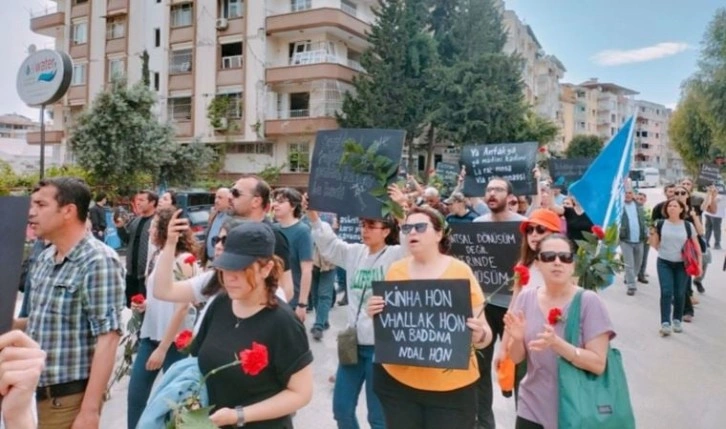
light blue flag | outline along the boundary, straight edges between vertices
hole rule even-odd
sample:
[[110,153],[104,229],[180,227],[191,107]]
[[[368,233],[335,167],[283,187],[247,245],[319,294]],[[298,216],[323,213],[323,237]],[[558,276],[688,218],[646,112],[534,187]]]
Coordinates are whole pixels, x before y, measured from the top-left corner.
[[605,229],[614,223],[618,226],[622,215],[625,180],[628,176],[631,165],[633,146],[633,138],[635,117],[631,116],[593,162],[580,179],[569,187],[569,191],[583,208],[585,212],[593,223]]

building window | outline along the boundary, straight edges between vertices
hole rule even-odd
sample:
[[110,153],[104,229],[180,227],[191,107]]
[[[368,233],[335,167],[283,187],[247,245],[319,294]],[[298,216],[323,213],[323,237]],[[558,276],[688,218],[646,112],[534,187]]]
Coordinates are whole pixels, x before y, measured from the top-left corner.
[[616,116],[615,114],[611,114],[611,122],[614,122],[612,123],[616,122]]
[[242,93],[238,92],[239,93],[234,93],[222,94],[218,97],[225,97],[228,101],[227,117],[233,119],[238,119],[242,117],[243,110],[242,108],[243,104],[243,100]]
[[87,22],[80,22],[72,25],[72,33],[71,37],[74,44],[87,44],[87,30],[88,26]]
[[222,0],[220,7],[221,13],[221,17],[225,18],[230,19],[238,18],[243,16],[244,3],[243,0]]
[[646,131],[641,131],[641,137],[646,137],[647,139],[648,135],[648,132]]
[[115,79],[122,78],[125,74],[125,62],[123,58],[119,58],[115,59],[108,59],[108,81],[110,82]]
[[160,73],[158,72],[154,72],[153,75],[153,83],[155,91],[159,91],[160,87]]
[[86,71],[87,63],[77,63],[73,65],[72,80],[70,84],[74,86],[81,85],[85,85],[86,81]]
[[170,60],[169,73],[172,74],[179,74],[190,73],[192,70],[192,48],[187,49],[175,50],[171,52]]
[[228,146],[227,151],[228,154],[250,154],[265,155],[272,156],[273,152],[273,143],[243,143],[241,144],[233,144]]
[[659,136],[659,133],[655,133],[655,138],[657,139],[661,138]]
[[183,121],[187,121],[191,120],[192,116],[192,101],[191,97],[169,97],[168,102],[167,111],[169,119],[174,122]]
[[193,22],[193,5],[190,3],[186,3],[188,4],[175,5],[171,7],[171,28],[174,28],[187,26],[191,26]]
[[88,2],[88,0],[74,0],[74,3],[75,5],[84,4]]
[[356,16],[357,12],[357,4],[349,0],[341,0],[341,10],[353,16]]
[[106,26],[106,39],[109,40],[121,38],[125,36],[125,22],[123,18],[119,19],[108,19]]
[[310,156],[308,143],[290,143],[288,146],[288,157],[289,171],[301,173],[309,172]]
[[232,42],[234,43],[221,44],[221,58],[222,56],[221,68],[224,69],[240,68],[243,64],[243,57],[242,53],[243,47],[243,42]]
[[154,39],[154,46],[156,47],[160,47],[161,43],[161,35],[160,28],[155,28]]
[[310,115],[309,107],[310,93],[304,92],[306,93],[290,93],[290,111],[289,118],[304,117],[309,117]]
[[306,10],[311,9],[312,5],[310,0],[291,0],[291,11],[294,12]]

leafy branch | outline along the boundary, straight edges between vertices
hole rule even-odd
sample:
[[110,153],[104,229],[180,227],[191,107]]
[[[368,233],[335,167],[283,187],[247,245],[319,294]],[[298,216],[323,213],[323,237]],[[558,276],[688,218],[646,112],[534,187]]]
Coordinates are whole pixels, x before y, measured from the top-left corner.
[[585,289],[598,290],[611,285],[613,277],[624,269],[623,261],[616,251],[618,244],[618,229],[617,224],[612,224],[603,232],[599,227],[595,226],[592,232],[583,232],[584,240],[577,240],[578,247],[575,270],[575,274],[578,278],[578,284]]
[[359,143],[352,139],[347,139],[343,144],[343,155],[340,162],[341,167],[349,168],[357,174],[368,175],[373,177],[376,181],[376,186],[370,190],[370,195],[374,197],[382,203],[382,218],[391,215],[397,218],[402,218],[404,214],[403,208],[397,203],[388,197],[388,183],[390,178],[397,174],[398,168],[398,164],[387,157],[377,153],[377,145],[373,144],[367,150]]

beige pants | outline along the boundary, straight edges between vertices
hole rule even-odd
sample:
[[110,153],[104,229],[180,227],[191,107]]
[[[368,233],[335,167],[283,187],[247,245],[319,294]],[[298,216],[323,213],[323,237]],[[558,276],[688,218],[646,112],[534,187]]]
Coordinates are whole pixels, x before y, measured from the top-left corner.
[[38,412],[38,427],[45,429],[70,429],[75,419],[79,413],[84,395],[84,391],[76,394],[65,396],[58,398],[52,398],[43,400],[37,402]]

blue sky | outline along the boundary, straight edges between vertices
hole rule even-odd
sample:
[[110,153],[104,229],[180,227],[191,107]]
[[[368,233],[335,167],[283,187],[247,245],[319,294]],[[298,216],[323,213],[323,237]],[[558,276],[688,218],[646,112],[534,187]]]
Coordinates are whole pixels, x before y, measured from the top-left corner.
[[[618,84],[640,92],[639,98],[672,106],[678,101],[680,83],[695,70],[702,36],[717,7],[726,5],[723,0],[505,0],[507,8],[515,11],[523,21],[531,26],[546,53],[556,55],[568,69],[564,82],[579,83],[593,77]],[[15,112],[37,117],[37,110],[26,107],[19,99],[15,90],[15,75],[29,45],[34,44],[41,48],[50,46],[53,40],[33,33],[29,30],[29,13],[56,3],[49,0],[1,0],[4,12],[0,14],[0,57],[3,61],[0,71],[0,113]]]
[[602,82],[613,82],[639,92],[638,98],[671,106],[678,102],[681,82],[696,70],[700,45],[705,29],[719,6],[726,6],[725,0],[505,0],[506,8],[515,11],[521,20],[530,25],[546,53],[556,55],[568,69],[564,82],[579,83],[596,76]]

